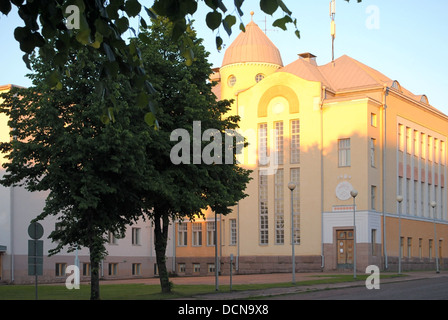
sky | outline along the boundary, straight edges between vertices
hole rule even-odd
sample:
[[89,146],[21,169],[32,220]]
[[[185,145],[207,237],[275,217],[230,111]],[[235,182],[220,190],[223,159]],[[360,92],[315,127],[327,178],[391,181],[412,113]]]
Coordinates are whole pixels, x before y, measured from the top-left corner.
[[[349,1],[336,0],[336,26],[335,59],[345,54],[381,72],[393,80],[398,80],[401,86],[418,95],[426,94],[431,105],[448,115],[448,101],[445,97],[445,91],[448,87],[448,8],[448,0],[363,0],[361,4],[354,0]],[[297,59],[300,53],[309,52],[317,56],[317,64],[323,65],[331,61],[331,47],[329,5],[330,0],[283,0],[298,21],[301,38],[297,38],[294,33],[295,29],[290,24],[287,31],[272,27],[273,20],[284,16],[280,8],[272,16],[264,14],[259,8],[259,0],[245,0],[242,9],[244,13],[242,21],[245,25],[251,21],[250,11],[254,11],[254,20],[280,50],[284,65],[291,63]],[[14,10],[7,16],[0,14],[0,85],[11,84],[30,87],[31,81],[25,76],[29,72],[22,59],[23,54],[13,36],[14,28],[24,24]],[[236,24],[230,38],[223,28],[214,32],[207,28],[204,17],[210,9],[204,4],[203,0],[199,0],[198,10],[191,18],[195,20],[194,26],[210,54],[209,60],[215,68],[221,65],[225,49],[220,52],[215,48],[215,37],[219,33],[227,48],[240,32]],[[232,0],[224,0],[230,14],[235,13]]]

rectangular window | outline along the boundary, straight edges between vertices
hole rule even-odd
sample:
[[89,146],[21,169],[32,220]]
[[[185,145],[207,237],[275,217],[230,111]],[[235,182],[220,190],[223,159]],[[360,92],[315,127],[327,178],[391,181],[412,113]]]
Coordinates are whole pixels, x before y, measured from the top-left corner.
[[294,190],[292,191],[293,203],[293,207],[294,239],[294,243],[296,244],[300,244],[300,168],[291,168],[290,173],[290,181],[293,182],[296,186]]
[[351,165],[351,157],[350,150],[351,146],[350,144],[350,140],[349,138],[347,139],[342,139],[338,140],[339,152],[339,166],[342,167],[346,167]]
[[420,150],[420,154],[422,159],[426,159],[426,137],[424,133],[421,133],[420,142],[421,147]]
[[283,139],[284,133],[283,126],[283,122],[276,122],[274,123],[275,129],[275,133],[274,131],[275,139],[274,137],[275,147],[275,164],[283,164],[284,162],[284,144]]
[[193,266],[193,272],[196,273],[200,273],[200,268],[201,270],[200,266],[200,263],[194,263]]
[[230,228],[230,245],[237,245],[237,226],[236,219],[231,219],[229,220]]
[[445,158],[446,157],[445,148],[445,142],[443,141],[441,141],[440,148],[440,163],[443,167],[446,163]]
[[410,184],[411,182],[409,178],[407,178],[406,181],[406,214],[410,214],[410,195],[411,197],[410,188]]
[[406,150],[407,154],[411,154],[412,148],[411,132],[411,128],[407,127],[406,130]]
[[268,232],[268,176],[266,172],[260,170],[259,175],[259,243],[262,245],[267,245],[269,241]]
[[62,277],[66,275],[66,270],[67,264],[65,263],[56,263],[55,266],[55,276],[58,277]]
[[413,238],[409,237],[407,239],[407,257],[410,258],[412,257],[412,239]]
[[118,243],[118,238],[113,232],[109,232],[108,235],[108,243],[111,245],[117,245]]
[[141,263],[133,263],[132,266],[132,275],[140,275],[141,273]]
[[422,252],[422,248],[423,240],[422,238],[419,238],[419,242],[418,255],[421,260],[423,256]]
[[185,273],[186,271],[186,264],[184,263],[178,263],[178,272],[181,273]]
[[202,246],[202,223],[192,223],[192,245],[195,246]]
[[291,148],[290,152],[291,160],[291,164],[299,164],[300,162],[300,120],[292,120],[291,123],[291,132],[290,136],[291,142]]
[[371,113],[371,126],[376,127],[377,127],[377,115],[375,113]]
[[178,226],[178,246],[187,246],[187,223],[179,223]]
[[419,133],[417,130],[414,130],[414,151],[413,153],[417,159],[420,153],[419,149],[418,151],[419,146],[418,139],[420,134]]
[[431,239],[429,239],[429,244],[428,242],[429,246],[429,259],[432,259],[433,253],[432,254],[433,250],[432,252],[433,248],[433,240]]
[[285,237],[284,230],[284,190],[283,192],[284,184],[284,173],[282,169],[278,169],[275,174],[274,202],[275,214],[275,244],[284,244],[284,235]]
[[89,263],[83,263],[83,267],[82,274],[84,276],[90,276],[91,274],[91,264]]
[[371,245],[372,245],[371,249],[372,253],[372,256],[376,256],[377,254],[377,247],[376,242],[377,230],[375,229],[371,229]]
[[[403,179],[404,178],[400,177],[398,179],[398,195],[404,196],[403,193]],[[398,213],[403,213],[403,209],[402,209],[403,204],[401,203],[399,203],[397,204],[398,208]]]
[[370,163],[372,167],[375,167],[376,165],[376,139],[372,138],[371,137],[370,144]]
[[209,263],[208,265],[207,263],[208,273],[215,273],[215,264],[213,263]]
[[215,222],[207,222],[207,245],[210,246],[214,246],[215,244]]
[[400,151],[404,152],[405,144],[404,138],[405,140],[404,133],[404,126],[401,124],[399,124],[398,127],[398,135],[399,151]]
[[267,127],[267,123],[263,123],[258,125],[258,161],[260,166],[263,166],[268,165],[268,142]]
[[108,266],[108,275],[110,276],[114,276],[118,274],[118,263],[109,263]]
[[132,245],[141,245],[141,238],[140,240],[141,234],[141,228],[132,228]]
[[376,197],[377,187],[375,186],[371,186],[371,208],[372,210],[376,210]]
[[404,237],[400,237],[400,252],[402,258],[404,255]]

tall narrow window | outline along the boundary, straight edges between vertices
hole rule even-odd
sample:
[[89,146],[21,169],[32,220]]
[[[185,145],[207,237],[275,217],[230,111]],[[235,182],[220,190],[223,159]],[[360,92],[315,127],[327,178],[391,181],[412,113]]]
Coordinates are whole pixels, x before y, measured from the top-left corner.
[[399,124],[398,127],[398,135],[399,151],[400,151],[404,152],[405,144],[404,138],[405,140],[404,133],[404,126],[401,124]]
[[376,186],[371,186],[371,208],[372,210],[376,210],[376,194],[377,190]]
[[371,229],[371,246],[372,256],[376,256],[377,254],[377,247],[376,243],[377,231],[376,229]]
[[275,244],[284,244],[284,237],[285,233],[284,226],[284,190],[283,192],[284,186],[284,173],[282,169],[278,169],[275,174],[274,202],[275,214]]
[[426,137],[424,133],[421,133],[420,140],[420,154],[422,159],[426,159]]
[[237,226],[236,219],[231,219],[229,220],[230,226],[230,245],[236,245],[237,243]]
[[268,176],[265,172],[260,170],[259,177],[259,241],[261,245],[267,245],[269,241],[268,240]]
[[431,239],[429,239],[429,244],[428,242],[429,248],[429,259],[432,259],[433,255],[433,240]]
[[406,152],[409,154],[411,154],[412,149],[411,138],[411,128],[407,127],[406,130]]
[[[398,190],[397,194],[403,196],[403,179],[402,177],[398,177]],[[402,203],[398,203],[398,214],[403,213],[402,207]]]
[[192,245],[195,246],[202,246],[202,223],[198,222],[200,223],[192,223]]
[[372,138],[371,137],[370,144],[370,163],[372,167],[375,167],[376,165],[376,139]]
[[141,245],[141,238],[140,240],[141,234],[141,228],[132,228],[132,245]]
[[291,147],[290,154],[291,158],[290,160],[292,164],[296,164],[300,163],[300,120],[292,120],[291,123],[291,132],[290,136],[291,142]]
[[283,126],[283,122],[275,122],[274,124],[275,130],[275,134],[274,132],[275,138],[274,137],[275,147],[275,164],[283,164],[284,162],[284,146],[283,139],[284,133]]
[[419,258],[422,259],[423,255],[422,254],[422,249],[423,251],[422,247],[423,239],[421,238],[419,238],[419,242],[418,253]]
[[215,231],[216,233],[215,227],[215,223],[213,222],[207,222],[207,245],[210,246],[214,246],[215,244]]
[[351,143],[350,145],[350,140],[349,138],[347,139],[342,139],[338,140],[339,152],[339,166],[342,167],[346,167],[351,165],[351,156],[350,151]]
[[178,226],[178,246],[187,246],[187,223],[179,223]]
[[263,123],[258,125],[258,161],[260,166],[263,166],[268,164],[268,146],[267,127],[267,123]]
[[293,212],[294,234],[294,243],[296,244],[300,244],[300,168],[291,168],[290,175],[291,175],[290,180],[291,182],[295,183],[296,187],[292,193],[293,193]]
[[410,199],[411,195],[410,190],[410,180],[408,177],[406,180],[406,214],[410,214]]

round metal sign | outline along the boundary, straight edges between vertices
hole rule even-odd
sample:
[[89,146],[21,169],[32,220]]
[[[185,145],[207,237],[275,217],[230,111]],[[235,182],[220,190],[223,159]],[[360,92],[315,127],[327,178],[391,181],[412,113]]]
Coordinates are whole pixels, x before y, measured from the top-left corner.
[[44,230],[41,224],[37,222],[32,222],[28,228],[28,233],[31,238],[35,240],[37,240],[41,238],[43,236]]

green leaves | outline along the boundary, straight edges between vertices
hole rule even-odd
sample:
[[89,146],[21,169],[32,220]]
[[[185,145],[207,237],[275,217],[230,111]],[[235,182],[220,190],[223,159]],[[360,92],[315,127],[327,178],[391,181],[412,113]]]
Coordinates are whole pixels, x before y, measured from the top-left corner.
[[138,0],[127,0],[125,4],[124,9],[128,15],[128,16],[132,17],[136,16],[140,13],[141,9],[141,5]]
[[214,30],[218,28],[221,24],[222,14],[215,10],[216,11],[209,12],[206,16],[206,23],[208,27],[212,30]]
[[283,18],[275,20],[273,24],[274,27],[278,27],[282,29],[283,30],[287,30],[286,25],[286,23],[292,23],[293,21],[290,16],[284,16]]
[[277,10],[279,5],[278,5],[277,1],[267,0],[260,0],[260,9],[267,14],[271,15]]

